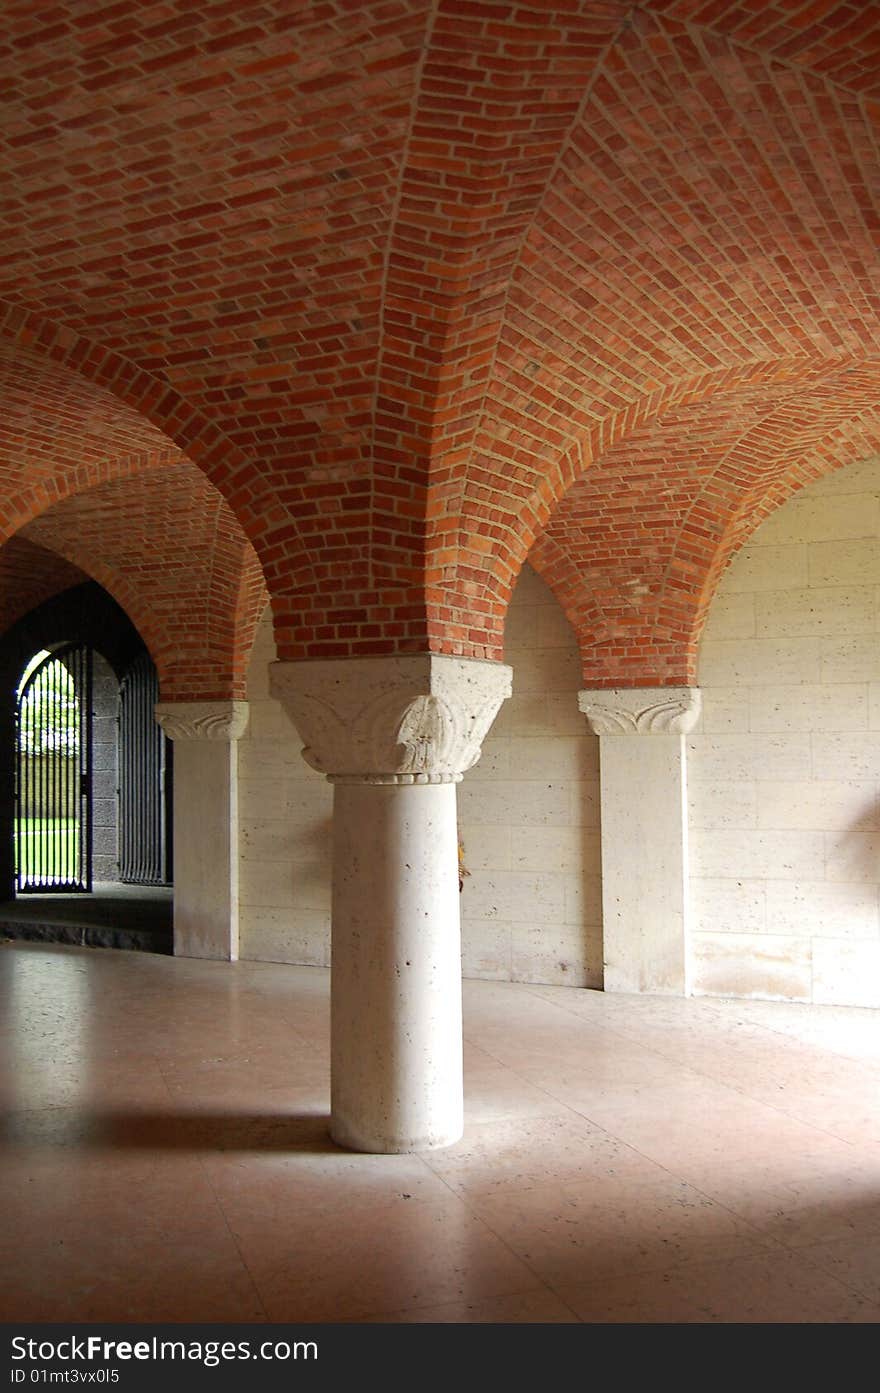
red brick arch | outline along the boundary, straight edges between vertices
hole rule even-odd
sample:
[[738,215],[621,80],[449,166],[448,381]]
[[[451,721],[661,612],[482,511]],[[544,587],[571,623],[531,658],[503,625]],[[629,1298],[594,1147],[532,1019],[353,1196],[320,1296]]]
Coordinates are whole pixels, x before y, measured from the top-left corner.
[[[279,644],[291,646],[296,625],[316,638],[328,589],[337,591],[337,611],[354,602],[363,639],[372,642],[377,597],[370,589],[371,444],[367,428],[373,407],[387,236],[427,20],[433,7],[428,0],[305,3],[292,12],[285,0],[270,0],[246,21],[217,0],[207,0],[173,20],[152,3],[110,16],[61,2],[53,25],[23,8],[0,43],[11,117],[0,140],[8,175],[9,234],[0,253],[0,296],[17,312],[34,313],[43,346],[57,348],[54,325],[77,338],[68,360],[112,387],[183,447],[225,495],[258,552],[274,598]],[[47,185],[45,170],[57,162],[67,183]],[[59,199],[47,229],[47,196]]]
[[[113,425],[105,432],[117,457],[111,457],[104,441],[75,456],[66,447],[61,459],[66,467],[45,494],[37,485],[8,519],[9,529],[26,525],[27,506],[55,498],[123,473],[163,464],[185,453],[227,500],[246,533],[249,525],[269,558],[277,562],[279,552],[289,559],[297,553],[293,541],[299,531],[286,510],[272,498],[256,501],[247,481],[258,474],[252,462],[178,393],[117,354],[35,314],[6,305],[0,315],[0,357],[8,370],[27,381],[33,416],[45,427],[46,440],[36,443],[35,453],[47,455],[58,464],[58,438],[62,427],[70,434],[72,416],[78,423],[99,414]],[[294,584],[312,578],[312,562],[302,556],[303,575],[294,574]],[[119,436],[140,447],[120,458]],[[53,411],[53,403],[64,394],[66,412]],[[63,369],[54,374],[44,364]]]
[[[876,115],[815,74],[774,64],[767,54],[669,20],[634,11],[608,51],[586,102],[572,122],[522,236],[498,307],[489,360],[482,368],[483,392],[446,444],[447,469],[435,468],[430,507],[429,563],[431,632],[441,646],[496,655],[501,617],[514,575],[557,500],[614,442],[687,397],[729,390],[754,375],[771,387],[780,370],[795,379],[833,363],[860,362],[878,342],[876,225],[872,188]],[[722,11],[714,7],[688,14],[714,23]]]
[[[22,538],[59,554],[104,584],[128,611],[153,651],[166,690],[198,696],[241,691],[258,608],[265,602],[265,587],[260,566],[236,518],[212,484],[167,436],[131,406],[69,366],[5,341],[0,349],[0,534],[19,543],[12,556],[22,556]],[[174,587],[180,614],[174,614]]]
[[89,578],[80,569],[57,555],[19,536],[13,538],[0,548],[0,637],[4,634],[21,618],[64,590],[82,583]]
[[762,521],[794,491],[831,470],[870,452],[874,417],[880,403],[880,361],[818,371],[796,384],[742,388],[665,413],[606,452],[564,498],[530,557],[557,594],[579,636],[586,686],[678,684],[693,681],[699,636],[718,579],[729,559]]
[[852,420],[843,421],[820,439],[803,443],[794,459],[789,455],[788,466],[779,470],[770,485],[762,484],[731,521],[716,552],[706,578],[688,641],[689,673],[696,674],[699,642],[717,586],[725,569],[762,523],[795,493],[810,483],[850,464],[859,463],[880,452],[880,409],[876,405],[873,410]]
[[149,648],[158,671],[164,700],[202,700],[246,697],[246,669],[256,623],[267,597],[255,555],[227,505],[204,477],[183,456],[175,464],[123,478],[117,478],[69,496],[49,507],[17,536],[58,555],[101,583],[127,612]]
[[272,595],[281,657],[434,649],[498,657],[505,605],[518,566],[567,490],[619,441],[700,391],[719,394],[781,365],[860,361],[877,340],[876,167],[878,33],[847,5],[659,0],[518,5],[507,0],[302,0],[267,0],[251,13],[214,0],[168,9],[155,1],[91,9],[83,0],[60,0],[47,11],[13,0],[0,41],[0,73],[9,113],[0,138],[7,212],[0,249],[0,292],[11,336],[115,395],[187,454],[223,494],[256,549]]

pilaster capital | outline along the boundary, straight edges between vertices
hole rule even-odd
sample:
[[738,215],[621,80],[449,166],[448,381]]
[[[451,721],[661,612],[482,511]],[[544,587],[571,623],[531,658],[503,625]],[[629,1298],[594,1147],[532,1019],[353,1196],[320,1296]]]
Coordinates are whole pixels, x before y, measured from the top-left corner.
[[701,710],[701,691],[694,687],[654,687],[650,688],[613,688],[581,691],[578,695],[578,708],[585,714],[593,732],[599,736],[615,735],[688,734],[696,724]]
[[480,757],[482,742],[504,699],[511,694],[512,670],[503,664],[441,655],[427,654],[275,663],[270,666],[270,691],[282,704],[304,742],[302,754],[308,764],[335,782],[412,783],[455,783]]
[[154,717],[168,738],[174,741],[191,740],[234,741],[242,736],[247,725],[249,710],[249,702],[238,700],[203,702],[178,702],[158,703],[154,708]]

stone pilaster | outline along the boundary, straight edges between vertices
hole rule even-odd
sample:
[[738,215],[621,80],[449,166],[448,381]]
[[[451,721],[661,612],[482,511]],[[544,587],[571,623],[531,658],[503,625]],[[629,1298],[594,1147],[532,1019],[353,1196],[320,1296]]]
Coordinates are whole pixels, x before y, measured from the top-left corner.
[[159,703],[155,708],[155,718],[175,745],[173,809],[174,859],[174,947],[175,955],[226,960],[238,959],[239,929],[239,867],[237,773],[237,741],[245,731],[249,705],[241,700],[191,703]]
[[578,702],[592,729],[600,738],[600,762],[605,990],[683,995],[688,993],[688,860],[685,738],[700,716],[700,691],[694,687],[591,690],[580,692]]
[[286,709],[304,743],[303,758],[334,783],[331,1011],[332,1059],[332,1135],[338,1143],[361,1151],[402,1152],[444,1147],[458,1139],[463,1127],[460,940],[455,783],[479,758],[481,743],[512,684],[509,667],[438,655],[275,664],[270,670],[271,691]]

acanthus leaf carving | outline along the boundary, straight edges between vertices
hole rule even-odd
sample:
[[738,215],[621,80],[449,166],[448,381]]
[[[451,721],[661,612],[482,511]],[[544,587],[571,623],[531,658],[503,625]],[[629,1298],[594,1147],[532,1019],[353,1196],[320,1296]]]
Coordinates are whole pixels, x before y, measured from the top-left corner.
[[601,736],[613,735],[688,734],[696,724],[701,711],[701,694],[699,688],[676,687],[672,688],[615,688],[580,692],[578,696],[579,709],[585,714],[594,733]]
[[154,718],[171,741],[196,740],[233,741],[241,738],[247,725],[249,709],[247,701],[229,700],[230,701],[158,703],[154,708]]
[[449,751],[452,722],[444,704],[431,694],[416,697],[405,709],[397,733],[396,742],[405,752],[400,761],[400,773],[426,773],[444,763]]
[[411,657],[333,660],[305,663],[278,663],[271,670],[271,691],[283,704],[304,742],[303,757],[310,765],[337,782],[350,779],[372,782],[455,782],[479,757],[482,740],[511,686],[510,669],[499,664],[435,655],[419,655]]

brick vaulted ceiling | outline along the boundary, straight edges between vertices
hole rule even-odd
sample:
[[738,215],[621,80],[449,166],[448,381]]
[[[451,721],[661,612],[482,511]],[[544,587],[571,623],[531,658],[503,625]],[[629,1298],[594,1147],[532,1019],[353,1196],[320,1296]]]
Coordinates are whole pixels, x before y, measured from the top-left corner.
[[[814,475],[873,449],[880,382],[878,235],[880,4],[870,0],[533,0],[531,7],[492,0],[174,0],[44,4],[7,0],[0,50],[4,227],[0,251],[0,345],[33,420],[86,412],[87,431],[55,430],[51,462],[36,450],[0,505],[6,535],[18,529],[93,573],[138,571],[114,519],[139,512],[176,470],[199,471],[253,545],[272,597],[280,657],[433,649],[499,658],[509,589],[527,554],[553,584],[579,632],[589,683],[689,681],[701,622],[722,566],[769,510]],[[89,485],[89,558],[66,547],[57,529]],[[173,604],[169,596],[158,622],[170,655]]]
[[109,392],[76,373],[20,347],[0,343],[0,534],[9,541],[0,550],[0,623],[4,630],[30,608],[89,575],[102,584],[128,612],[152,653],[167,700],[244,696],[246,663],[257,619],[265,601],[265,587],[257,558],[224,498],[199,469],[156,427]]

